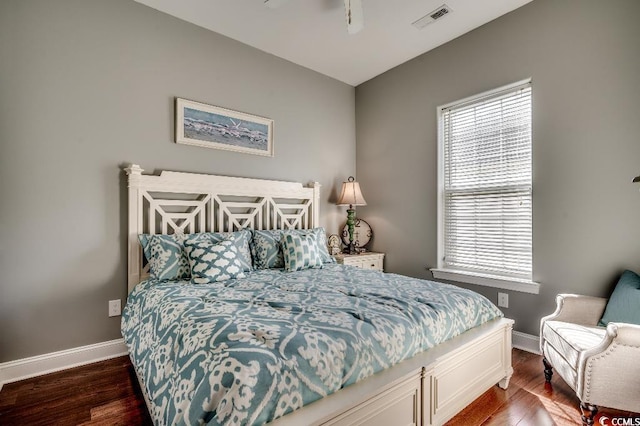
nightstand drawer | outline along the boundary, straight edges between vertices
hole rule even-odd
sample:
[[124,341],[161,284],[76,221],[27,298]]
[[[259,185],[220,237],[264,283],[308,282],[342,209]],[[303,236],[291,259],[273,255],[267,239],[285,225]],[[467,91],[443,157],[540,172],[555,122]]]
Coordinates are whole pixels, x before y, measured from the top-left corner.
[[383,271],[384,253],[365,252],[367,253],[350,255],[348,254],[343,254],[335,255],[334,257],[338,263],[346,265],[354,266],[359,268]]
[[355,266],[356,267],[363,268],[363,264],[362,259],[356,258],[350,257],[352,258],[345,257],[342,262],[338,261],[338,263],[341,263],[345,265]]
[[362,260],[362,266],[360,266],[364,269],[383,270],[383,259],[382,258],[378,258],[374,259]]

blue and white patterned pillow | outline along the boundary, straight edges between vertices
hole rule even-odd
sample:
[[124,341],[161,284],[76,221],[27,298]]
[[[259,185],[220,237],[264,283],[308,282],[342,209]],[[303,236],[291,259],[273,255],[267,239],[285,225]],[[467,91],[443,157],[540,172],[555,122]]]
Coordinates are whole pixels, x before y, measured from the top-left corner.
[[173,280],[188,279],[190,276],[190,269],[188,260],[183,250],[183,246],[186,236],[181,234],[163,235],[156,235],[140,234],[139,239],[142,246],[145,257],[149,263],[150,278],[160,280]]
[[322,227],[318,227],[310,230],[296,230],[295,232],[303,234],[309,234],[314,235],[316,239],[319,252],[323,263],[336,263],[335,259],[329,254],[327,245],[326,230]]
[[240,254],[239,259],[243,267],[243,271],[250,271],[253,269],[252,264],[252,258],[250,248],[250,242],[252,238],[252,231],[244,229],[239,231],[233,232],[207,233],[197,234],[193,234],[194,238],[208,239],[214,243],[218,243],[227,240],[232,239],[234,240]]
[[319,252],[323,263],[335,263],[335,259],[328,253],[327,246],[326,233],[324,227],[319,227],[314,229],[294,230],[254,230],[251,245],[251,251],[253,258],[255,268],[259,269],[280,268],[284,267],[284,262],[281,242],[284,233],[288,233],[296,235],[312,235],[316,239]]
[[284,266],[285,270],[289,272],[312,268],[322,268],[323,262],[320,253],[316,236],[312,234],[300,234],[287,232],[283,234],[281,245],[283,249]]
[[253,258],[254,265],[256,269],[261,269],[280,268],[284,267],[284,263],[282,249],[280,243],[282,236],[282,230],[253,230],[253,238],[251,242],[251,251]]
[[252,271],[250,244],[252,233],[248,229],[234,232],[214,233],[179,234],[163,235],[159,234],[155,235],[143,234],[139,235],[139,240],[143,248],[144,254],[150,266],[150,278],[161,280],[190,279],[190,272],[189,261],[184,250],[184,242],[188,239],[207,239],[217,243],[230,238],[234,239],[240,253],[240,258],[244,271]]
[[244,278],[243,266],[240,258],[242,256],[237,247],[236,242],[232,239],[217,242],[204,238],[193,238],[185,241],[184,246],[189,262],[191,270],[191,282],[195,284],[203,284],[223,281],[234,278]]

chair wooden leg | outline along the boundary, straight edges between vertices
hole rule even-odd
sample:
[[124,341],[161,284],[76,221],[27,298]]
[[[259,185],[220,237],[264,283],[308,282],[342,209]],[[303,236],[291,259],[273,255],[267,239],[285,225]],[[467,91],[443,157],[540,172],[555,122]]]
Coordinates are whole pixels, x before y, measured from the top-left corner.
[[551,364],[550,365],[546,359],[547,358],[543,358],[544,369],[544,373],[546,382],[550,382],[553,374],[553,370]]
[[594,426],[594,418],[598,411],[598,407],[587,403],[581,402],[580,407],[582,414],[582,420],[583,426]]

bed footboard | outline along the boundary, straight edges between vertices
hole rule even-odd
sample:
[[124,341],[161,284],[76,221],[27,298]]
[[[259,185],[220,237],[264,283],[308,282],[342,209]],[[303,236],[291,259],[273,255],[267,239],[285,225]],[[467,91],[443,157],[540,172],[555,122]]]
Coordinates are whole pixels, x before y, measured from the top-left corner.
[[465,346],[438,360],[433,368],[429,382],[431,389],[431,397],[430,401],[424,400],[424,407],[430,407],[430,419],[425,419],[425,425],[438,425],[443,424],[454,416],[490,388],[496,384],[505,390],[513,371],[511,364],[511,326],[490,334],[470,345]]
[[311,425],[338,426],[357,425],[386,426],[390,424],[436,426],[445,423],[490,388],[497,385],[505,389],[513,372],[511,361],[511,335],[513,320],[503,318],[495,320],[466,332],[455,338],[386,370],[372,376],[270,423],[273,426]]

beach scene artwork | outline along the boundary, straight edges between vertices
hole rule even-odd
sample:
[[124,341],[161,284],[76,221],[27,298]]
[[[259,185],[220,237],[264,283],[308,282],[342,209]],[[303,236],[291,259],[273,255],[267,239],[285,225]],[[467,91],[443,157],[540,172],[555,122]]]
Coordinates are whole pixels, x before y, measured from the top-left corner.
[[221,149],[267,156],[273,156],[273,143],[272,138],[273,120],[223,108],[178,98],[176,105],[176,143],[194,145],[203,147]]

